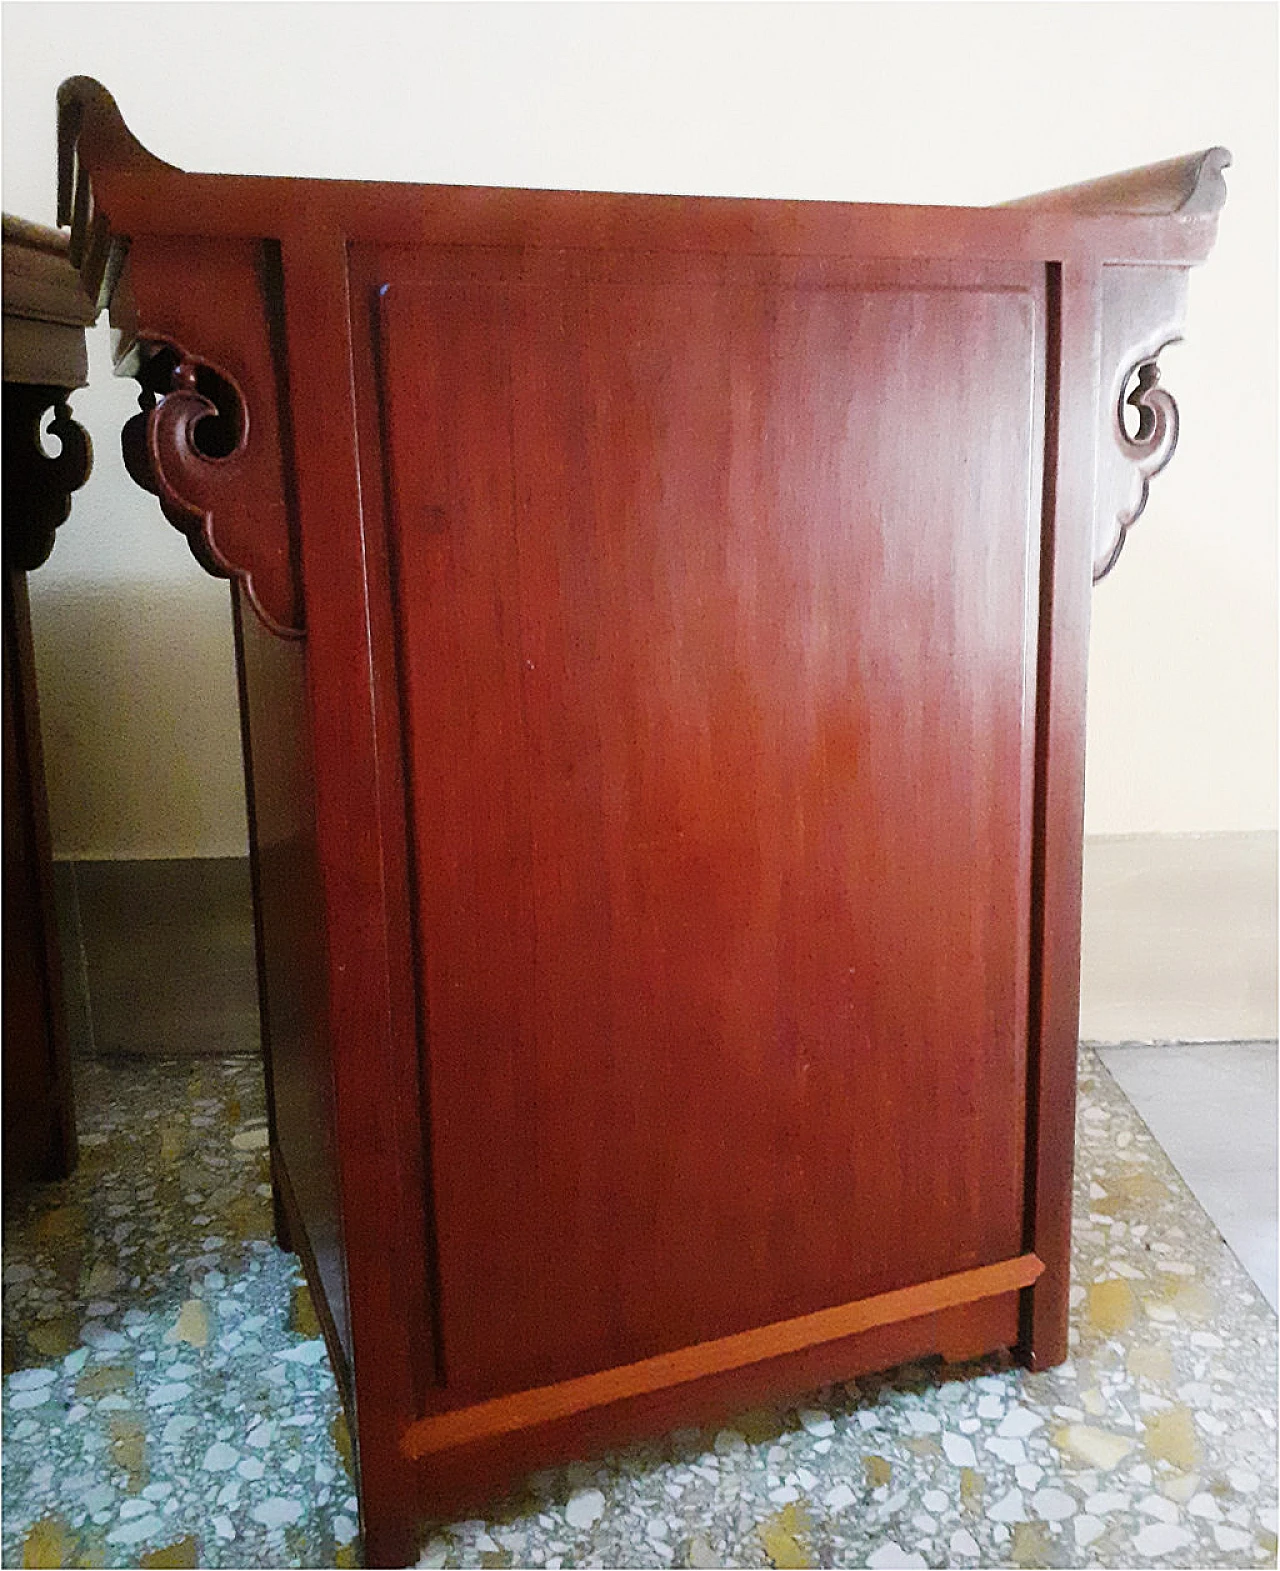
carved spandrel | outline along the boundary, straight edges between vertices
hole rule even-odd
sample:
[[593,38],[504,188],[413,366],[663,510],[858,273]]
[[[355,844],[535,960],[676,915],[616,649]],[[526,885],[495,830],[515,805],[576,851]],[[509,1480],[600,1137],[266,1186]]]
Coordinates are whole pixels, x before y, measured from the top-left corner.
[[1103,269],[1101,364],[1104,379],[1102,410],[1104,426],[1100,435],[1093,577],[1096,583],[1110,572],[1121,554],[1129,532],[1146,508],[1151,480],[1165,468],[1175,452],[1178,436],[1178,410],[1172,395],[1160,384],[1159,355],[1182,337],[1188,278],[1183,268],[1111,267]]
[[[3,546],[6,565],[29,572],[44,564],[53,549],[57,529],[69,516],[72,493],[85,484],[91,470],[92,450],[88,435],[72,417],[65,388],[53,386],[6,384],[4,391],[4,423],[5,511],[3,525]],[[54,413],[47,430],[60,446],[56,454],[46,451],[42,432],[50,409]]]
[[[121,444],[126,469],[135,483],[158,497],[164,517],[184,534],[198,563],[213,576],[238,579],[255,612],[272,631],[286,637],[301,636],[302,628],[289,564],[269,555],[260,563],[239,546],[253,532],[252,486],[244,483],[250,438],[249,406],[234,378],[172,345],[141,343],[139,349],[140,411],[122,429]],[[231,550],[223,538],[229,532]]]
[[203,243],[182,237],[134,239],[113,307],[113,322],[125,346],[117,361],[141,383],[140,412],[127,425],[122,440],[126,466],[137,483],[158,497],[165,517],[185,535],[198,562],[213,575],[234,578],[264,625],[282,637],[302,637],[305,626],[295,531],[286,372],[275,322],[280,286],[265,244],[250,242]]

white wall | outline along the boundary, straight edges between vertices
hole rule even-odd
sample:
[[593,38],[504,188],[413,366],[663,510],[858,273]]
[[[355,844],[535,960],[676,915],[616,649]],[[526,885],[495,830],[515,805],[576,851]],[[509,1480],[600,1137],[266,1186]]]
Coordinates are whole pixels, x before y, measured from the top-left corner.
[[[1095,593],[1087,827],[1094,832],[1260,829],[1276,826],[1276,10],[1268,4],[803,5],[7,5],[4,10],[4,208],[41,221],[54,218],[54,89],[73,72],[99,76],[142,141],[167,160],[197,170],[785,197],[982,204],[1223,142],[1236,154],[1217,253],[1193,281],[1187,343],[1165,355],[1164,381],[1182,405],[1183,440],[1114,576]],[[149,499],[129,487],[114,452],[133,384],[108,383],[99,343],[93,385],[75,404],[99,440],[97,473],[32,587],[56,848],[67,856],[233,854],[245,843],[226,588],[203,578]]]

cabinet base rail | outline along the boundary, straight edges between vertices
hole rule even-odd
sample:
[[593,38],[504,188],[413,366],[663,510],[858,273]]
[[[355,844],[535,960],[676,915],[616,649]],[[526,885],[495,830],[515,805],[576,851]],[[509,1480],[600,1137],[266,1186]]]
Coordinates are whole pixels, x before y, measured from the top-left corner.
[[1015,1258],[866,1298],[592,1374],[492,1399],[418,1420],[403,1432],[400,1448],[410,1460],[539,1427],[622,1402],[840,1342],[878,1328],[911,1321],[1029,1287],[1041,1276],[1045,1264],[1032,1252]]

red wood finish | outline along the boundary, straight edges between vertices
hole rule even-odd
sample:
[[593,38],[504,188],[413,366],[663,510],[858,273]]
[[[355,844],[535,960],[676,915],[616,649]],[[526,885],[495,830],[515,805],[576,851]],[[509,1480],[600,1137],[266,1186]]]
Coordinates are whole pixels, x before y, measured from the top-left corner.
[[[703,1349],[688,1349],[661,1373],[671,1381],[649,1387],[634,1366],[583,1378],[562,1414],[556,1410],[568,1387],[544,1388],[505,1399],[506,1416],[514,1410],[524,1422],[519,1429],[484,1431],[492,1410],[487,1403],[459,1411],[454,1436],[466,1438],[448,1449],[426,1450],[415,1467],[415,1502],[442,1520],[456,1519],[489,1504],[532,1469],[591,1455],[609,1447],[697,1423],[711,1429],[737,1415],[766,1404],[784,1403],[826,1384],[918,1359],[936,1357],[959,1363],[990,1349],[1012,1345],[1017,1337],[1019,1293],[996,1291],[972,1302],[923,1308],[907,1317],[876,1324],[877,1299],[866,1308],[870,1325],[847,1335],[762,1355],[755,1361],[719,1370],[708,1358],[704,1373],[689,1374]],[[405,1451],[416,1451],[433,1424],[445,1421],[428,1417],[404,1431]],[[376,1564],[393,1563],[398,1551],[384,1530]],[[1023,1262],[1014,1260],[1000,1269],[1012,1279]],[[582,1396],[600,1398],[592,1405],[577,1406]],[[994,1273],[982,1286],[992,1289]],[[924,1284],[935,1291],[944,1284]]]
[[402,1439],[403,1450],[413,1459],[573,1417],[630,1397],[671,1390],[711,1375],[727,1373],[849,1338],[872,1330],[989,1299],[1002,1292],[1032,1285],[1044,1268],[1034,1254],[909,1287],[867,1297],[852,1303],[663,1354],[633,1364],[616,1366],[556,1384],[474,1404],[415,1424]]
[[1037,725],[1037,792],[1034,846],[1028,1089],[1028,1177],[1024,1240],[1032,1239],[1050,1268],[1023,1306],[1022,1353],[1031,1367],[1049,1367],[1067,1357],[1070,1233],[1079,1002],[1081,890],[1084,793],[1085,701],[1090,600],[1079,588],[1088,581],[1093,533],[1099,395],[1097,272],[1078,263],[1052,267],[1049,280],[1053,329],[1050,342],[1051,381],[1058,389],[1048,411],[1043,494]]
[[[280,341],[278,259],[273,248],[247,242],[197,240],[184,235],[165,239],[135,253],[118,297],[117,312],[144,315],[150,342],[181,348],[195,339],[201,359],[179,356],[179,366],[136,445],[125,443],[132,476],[159,495],[166,517],[188,537],[193,553],[210,574],[233,578],[267,627],[286,637],[301,637],[304,625],[299,564],[294,531],[295,502],[290,482],[290,410],[283,388],[287,359]],[[221,415],[237,443],[233,455],[205,458],[203,422]],[[167,286],[174,276],[187,279],[187,288],[173,296]],[[209,385],[210,366],[216,366],[221,389]]]
[[[604,258],[607,280],[523,285],[386,284],[382,326],[421,934],[443,1343],[449,1388],[484,1395],[593,1370],[1010,1256],[1020,1247],[1034,675],[1033,441],[1037,311],[1029,286],[887,288],[845,282],[619,283],[617,258]],[[955,347],[980,370],[965,385],[921,383],[903,341],[928,361]],[[963,492],[967,464],[992,479]]]
[[344,1393],[349,1394],[352,1351],[338,1182],[332,1058],[326,1014],[325,943],[306,688],[305,645],[274,636],[250,610],[236,585],[233,600],[245,759],[259,975],[259,990],[278,1231],[283,1244],[303,1252],[309,1280],[319,1285],[314,1299],[324,1315],[332,1360]]
[[355,1420],[370,1562],[410,1559],[421,1518],[478,1506],[531,1467],[678,1422],[697,1422],[904,1358],[1014,1346],[1036,1365],[1064,1356],[1077,990],[1084,686],[1090,573],[1110,567],[1171,444],[1173,409],[1150,367],[1177,324],[1182,273],[1210,251],[1220,202],[1222,151],[999,210],[921,209],[184,176],[137,148],[96,84],[64,88],[63,206],[84,274],[122,331],[122,361],[158,392],[142,472],[213,564],[245,585],[239,633],[279,1201],[326,1312]]

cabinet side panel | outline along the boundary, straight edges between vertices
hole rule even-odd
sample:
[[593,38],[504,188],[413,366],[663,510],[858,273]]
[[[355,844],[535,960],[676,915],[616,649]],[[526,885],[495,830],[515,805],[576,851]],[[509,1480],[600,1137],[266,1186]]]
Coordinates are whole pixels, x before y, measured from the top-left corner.
[[331,1055],[326,1012],[324,923],[314,813],[312,752],[307,722],[305,643],[281,639],[267,630],[236,592],[235,606],[254,876],[263,1048],[268,1088],[278,1209],[283,1209],[290,1244],[301,1251],[320,1313],[340,1351],[339,1380],[346,1391],[352,1356],[338,1187]]
[[1016,1255],[1021,1247],[1031,812],[1039,354],[1035,293],[1018,288],[805,288],[578,280],[547,286],[496,282],[390,286],[383,307],[391,471],[421,918],[444,1365],[450,1392],[471,1396],[564,1378]]

